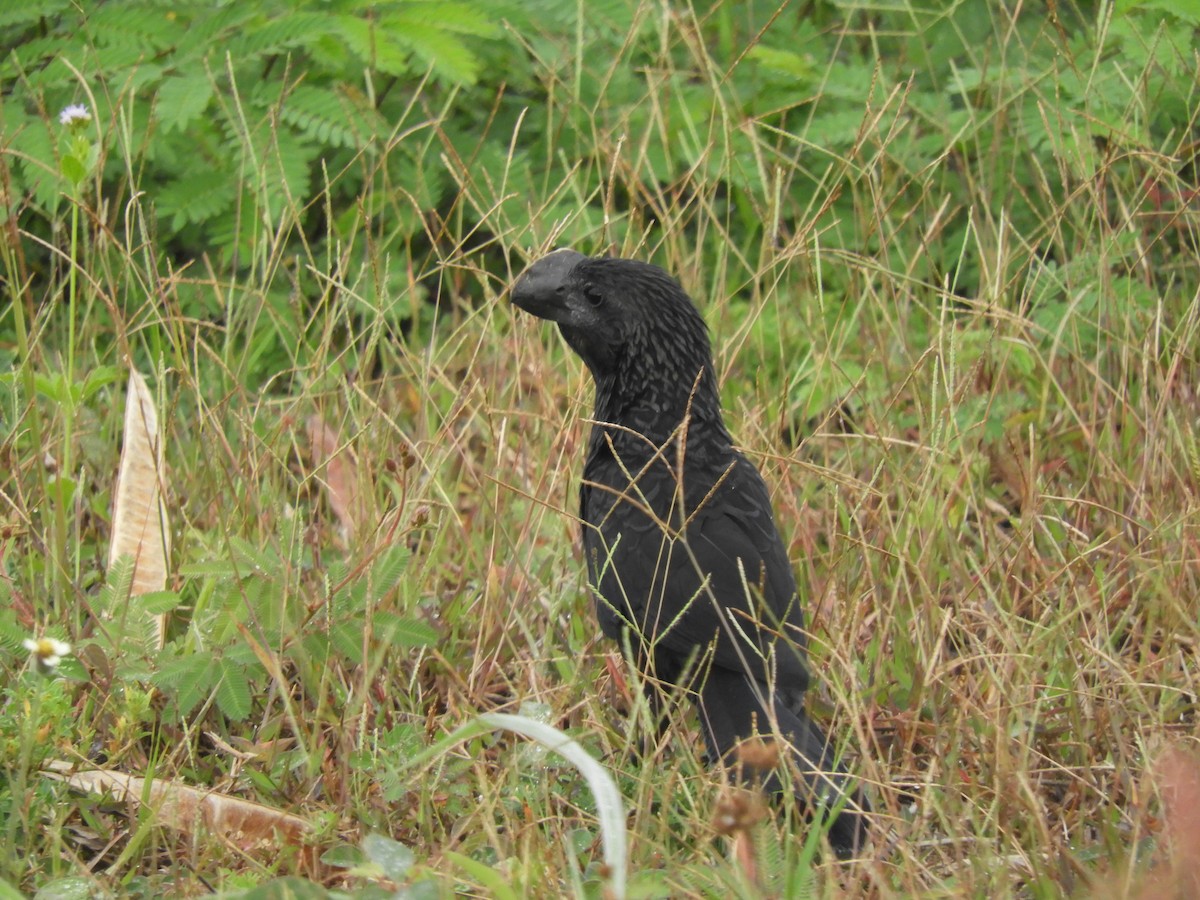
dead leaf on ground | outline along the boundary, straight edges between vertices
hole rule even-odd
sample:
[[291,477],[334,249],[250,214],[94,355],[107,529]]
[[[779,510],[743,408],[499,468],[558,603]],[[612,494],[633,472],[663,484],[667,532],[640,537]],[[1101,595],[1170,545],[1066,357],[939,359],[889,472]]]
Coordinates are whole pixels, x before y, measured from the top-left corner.
[[[121,557],[131,557],[134,565],[130,594],[134,596],[165,590],[167,582],[170,547],[170,527],[163,492],[165,481],[162,443],[154,401],[143,377],[135,370],[131,370],[127,392],[122,451],[114,496],[113,526],[108,563],[110,570]],[[156,647],[162,648],[165,638],[165,613],[152,616]]]
[[209,790],[198,789],[175,781],[144,778],[113,770],[101,769],[76,770],[68,761],[49,761],[43,772],[45,777],[65,783],[77,790],[92,794],[107,795],[136,807],[145,804],[153,808],[155,824],[192,836],[201,831],[223,839],[244,852],[277,849],[281,844],[301,847],[312,827],[305,819],[261,804]]
[[306,421],[306,430],[310,445],[311,457],[316,468],[325,468],[323,483],[332,510],[339,523],[343,539],[349,539],[354,536],[356,526],[361,517],[362,509],[357,477],[357,465],[352,453],[341,440],[336,430],[315,414]]

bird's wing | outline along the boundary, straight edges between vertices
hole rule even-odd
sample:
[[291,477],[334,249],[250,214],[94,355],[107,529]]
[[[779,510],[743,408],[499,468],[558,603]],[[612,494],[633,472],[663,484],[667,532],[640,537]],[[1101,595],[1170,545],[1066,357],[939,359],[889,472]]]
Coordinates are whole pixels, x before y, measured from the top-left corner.
[[664,648],[682,657],[714,647],[713,664],[798,693],[806,688],[809,677],[802,661],[802,622],[791,567],[774,524],[765,483],[749,463],[737,456],[728,470],[688,483],[686,506],[691,512],[686,519],[671,512],[671,501],[661,492],[675,490],[670,479],[641,479],[639,491],[627,490],[622,494],[598,484],[587,485],[582,509],[587,526],[584,541],[592,583],[598,594],[597,612],[606,634],[616,637],[630,624],[651,644],[656,655]]
[[802,660],[804,624],[792,568],[774,521],[768,490],[758,471],[739,455],[717,485],[693,513],[686,535],[691,568],[707,576],[713,600],[725,611],[727,634],[738,639],[719,642],[714,663],[731,669],[744,668],[760,681],[775,680],[790,691],[804,691],[809,677]]

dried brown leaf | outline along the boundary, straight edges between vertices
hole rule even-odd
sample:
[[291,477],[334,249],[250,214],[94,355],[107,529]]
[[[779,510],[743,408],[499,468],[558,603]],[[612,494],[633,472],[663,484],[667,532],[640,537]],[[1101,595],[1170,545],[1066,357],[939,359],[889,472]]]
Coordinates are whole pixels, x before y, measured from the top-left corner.
[[323,481],[331,508],[340,525],[345,537],[352,537],[361,511],[361,499],[359,495],[356,464],[351,453],[345,448],[336,431],[318,416],[311,416],[306,423],[306,429],[310,444],[311,457],[318,468],[324,465],[325,473]]
[[[125,555],[135,560],[131,594],[135,595],[164,590],[167,583],[170,542],[169,522],[162,489],[165,482],[162,447],[154,401],[143,377],[135,370],[131,370],[127,393],[123,443],[114,501],[113,526],[108,563],[109,567]],[[157,646],[163,646],[165,632],[165,615],[156,615],[154,621]]]
[[97,769],[74,771],[70,763],[63,761],[49,761],[43,775],[87,793],[108,795],[135,806],[148,805],[153,811],[156,824],[193,836],[203,829],[207,834],[220,837],[244,852],[277,848],[281,844],[301,846],[311,827],[305,819],[261,804],[209,790],[202,790],[174,781],[144,778],[113,770]]

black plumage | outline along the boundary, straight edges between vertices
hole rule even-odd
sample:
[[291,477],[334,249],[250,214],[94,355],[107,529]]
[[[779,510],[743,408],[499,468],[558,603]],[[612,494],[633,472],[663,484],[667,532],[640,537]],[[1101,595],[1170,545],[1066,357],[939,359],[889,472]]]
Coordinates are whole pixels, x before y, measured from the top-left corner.
[[[826,737],[806,713],[802,702],[810,680],[804,657],[803,616],[791,566],[773,518],[767,487],[756,468],[735,448],[723,421],[707,330],[694,304],[673,278],[657,267],[633,260],[589,257],[562,249],[533,264],[512,288],[514,305],[557,324],[567,342],[589,367],[596,386],[594,422],[589,441],[581,491],[584,548],[599,621],[604,634],[629,646],[649,685],[679,686],[693,694],[710,755],[728,760],[739,743],[756,735],[780,734],[791,743],[797,794],[810,813],[846,802],[829,829],[830,842],[841,856],[860,847],[866,825],[862,798],[851,790]],[[777,773],[764,777],[769,790],[782,789]]]

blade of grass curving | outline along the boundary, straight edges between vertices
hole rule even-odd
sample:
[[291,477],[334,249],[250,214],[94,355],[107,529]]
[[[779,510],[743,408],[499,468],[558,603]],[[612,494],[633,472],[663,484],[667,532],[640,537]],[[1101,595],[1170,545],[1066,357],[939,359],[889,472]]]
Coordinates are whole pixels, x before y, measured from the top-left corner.
[[624,803],[615,782],[604,767],[575,741],[557,728],[524,716],[500,713],[487,713],[459,727],[444,738],[409,760],[409,767],[419,766],[437,757],[456,744],[494,729],[505,729],[522,735],[561,755],[580,771],[595,797],[610,896],[617,900],[624,898],[627,875],[627,854]]

